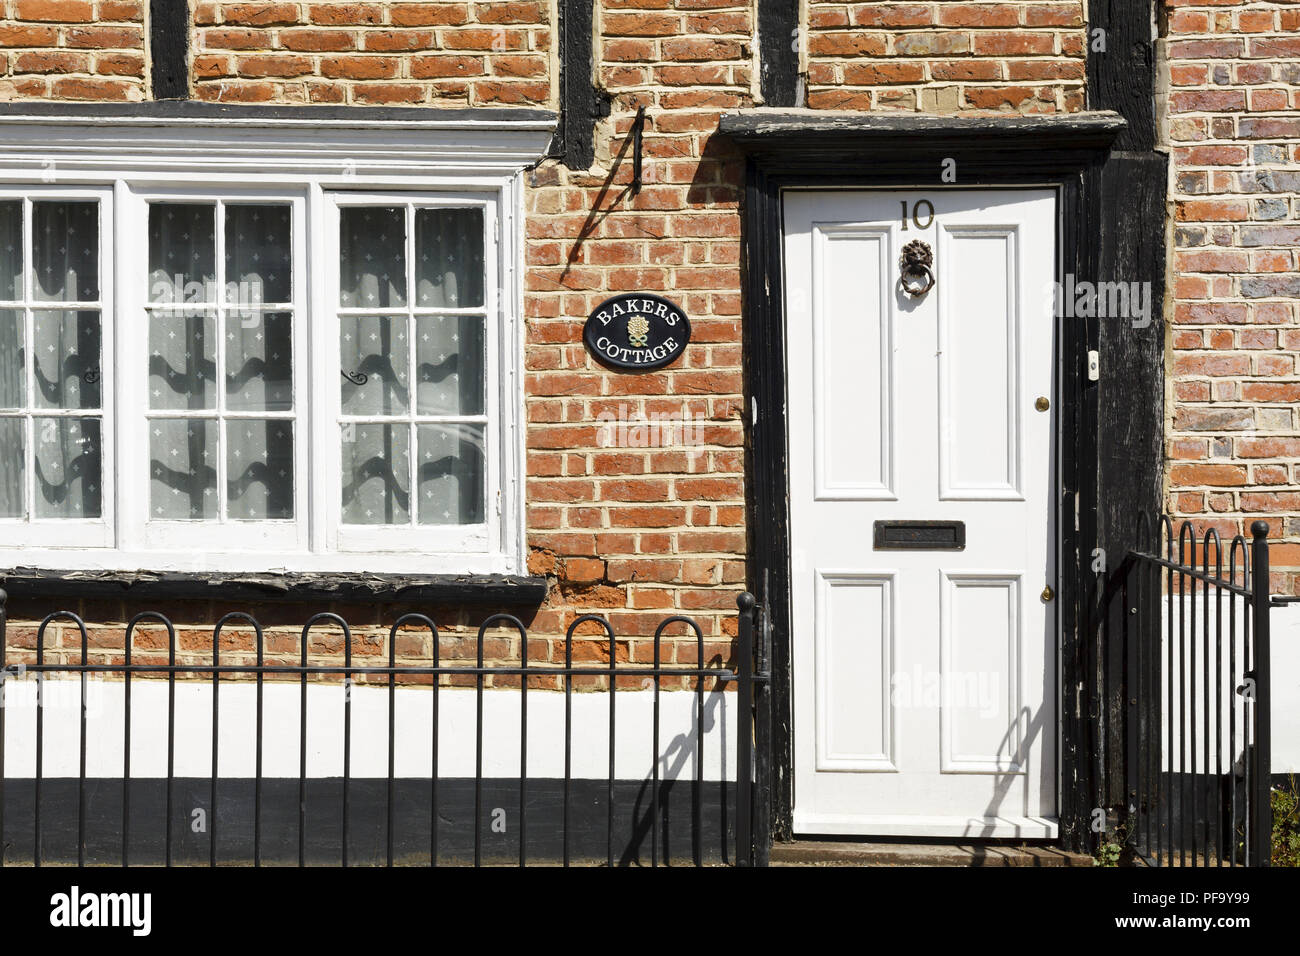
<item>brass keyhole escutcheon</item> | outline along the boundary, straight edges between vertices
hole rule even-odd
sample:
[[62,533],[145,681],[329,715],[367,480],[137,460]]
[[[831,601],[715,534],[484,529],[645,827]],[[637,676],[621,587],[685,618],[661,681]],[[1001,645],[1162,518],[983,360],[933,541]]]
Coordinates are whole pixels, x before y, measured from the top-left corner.
[[1035,402],[1035,407],[1038,411],[1043,412],[1047,411],[1050,407],[1050,402],[1048,398],[1039,396]]
[[1050,585],[1044,587],[1041,593],[1041,597],[1044,602],[1049,602],[1053,600],[1054,596],[1054,591]]

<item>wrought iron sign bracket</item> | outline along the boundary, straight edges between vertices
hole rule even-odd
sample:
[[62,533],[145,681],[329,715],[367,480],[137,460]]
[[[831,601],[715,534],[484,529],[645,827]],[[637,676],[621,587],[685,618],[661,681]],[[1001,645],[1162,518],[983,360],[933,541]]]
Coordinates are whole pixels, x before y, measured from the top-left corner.
[[637,195],[641,189],[642,181],[642,153],[643,133],[645,122],[645,108],[643,104],[638,109],[630,131],[632,138],[632,147],[633,151],[632,162],[632,180],[630,186],[630,190],[633,195]]

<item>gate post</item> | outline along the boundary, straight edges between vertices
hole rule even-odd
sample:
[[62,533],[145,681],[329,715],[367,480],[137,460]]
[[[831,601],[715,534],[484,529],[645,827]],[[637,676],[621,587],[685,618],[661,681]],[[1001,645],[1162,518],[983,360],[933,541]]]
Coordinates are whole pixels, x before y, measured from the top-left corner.
[[1272,833],[1271,790],[1270,600],[1269,557],[1267,539],[1269,527],[1266,521],[1258,520],[1251,525],[1253,540],[1251,551],[1252,562],[1251,593],[1254,644],[1252,656],[1254,691],[1255,746],[1251,758],[1252,785],[1251,854],[1255,866],[1270,866]]
[[755,775],[752,836],[754,847],[754,866],[769,867],[772,838],[771,811],[772,754],[771,681],[771,617],[768,604],[764,601],[756,606],[754,613],[755,630],[754,717]]
[[745,592],[738,596],[737,603],[739,610],[737,652],[738,699],[737,738],[737,785],[736,866],[753,866],[752,796],[753,784],[752,762],[753,748],[753,622],[756,600],[752,594]]
[[1142,685],[1139,660],[1140,643],[1144,638],[1139,606],[1143,598],[1140,575],[1133,581],[1135,566],[1125,560],[1121,597],[1121,609],[1124,661],[1120,690],[1123,704],[1125,735],[1124,739],[1123,802],[1121,817],[1123,821],[1125,852],[1130,858],[1137,843],[1137,822],[1140,814],[1138,791],[1139,761],[1139,689]]

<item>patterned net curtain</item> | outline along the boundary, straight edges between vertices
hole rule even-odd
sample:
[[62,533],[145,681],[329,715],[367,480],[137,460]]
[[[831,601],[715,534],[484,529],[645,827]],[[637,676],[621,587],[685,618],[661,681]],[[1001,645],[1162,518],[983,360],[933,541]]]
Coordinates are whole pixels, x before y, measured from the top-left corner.
[[[291,219],[288,205],[280,204],[155,203],[150,208],[149,261],[149,396],[150,420],[151,519],[219,519],[223,506],[217,490],[224,469],[224,517],[232,519],[289,519],[293,517],[293,428]],[[216,254],[218,215],[223,223],[222,259]]]
[[[99,307],[99,208],[95,201],[36,201],[25,209],[21,200],[0,201],[0,402],[0,517],[28,518],[27,473],[32,470],[31,518],[92,519],[101,515],[101,321]],[[24,239],[24,215],[30,215],[30,239]],[[90,302],[94,307],[71,307]]]
[[[484,217],[480,208],[364,207],[344,207],[340,214],[340,344],[343,423],[343,521],[350,524],[476,524],[484,521],[485,461]],[[416,485],[415,505],[410,491],[413,477]],[[413,241],[408,245],[408,227],[413,227]]]

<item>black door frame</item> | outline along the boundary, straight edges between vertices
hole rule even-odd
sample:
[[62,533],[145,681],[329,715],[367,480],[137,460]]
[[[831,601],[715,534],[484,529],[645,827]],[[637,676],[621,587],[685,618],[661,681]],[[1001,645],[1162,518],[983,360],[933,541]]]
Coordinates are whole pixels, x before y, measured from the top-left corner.
[[[1040,117],[946,117],[869,114],[830,114],[804,110],[749,110],[724,115],[719,131],[745,154],[746,176],[742,205],[743,337],[746,389],[753,415],[747,453],[749,523],[749,586],[770,608],[773,630],[771,657],[772,677],[771,779],[757,781],[770,794],[774,839],[791,839],[793,803],[789,514],[786,451],[782,193],[786,188],[1055,188],[1058,197],[1056,282],[1097,278],[1100,262],[1099,240],[1108,213],[1103,211],[1101,171],[1115,137],[1126,127],[1123,118],[1111,111]],[[1098,390],[1086,373],[1087,353],[1099,347],[1096,323],[1057,317],[1057,585],[1060,844],[1077,850],[1087,845],[1091,810],[1096,804],[1092,756],[1097,750],[1088,701],[1090,593],[1082,584],[1096,540]]]

